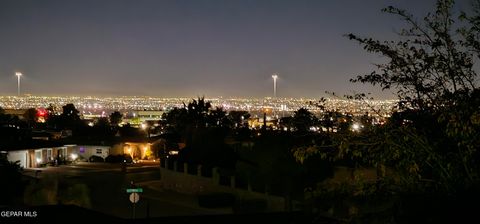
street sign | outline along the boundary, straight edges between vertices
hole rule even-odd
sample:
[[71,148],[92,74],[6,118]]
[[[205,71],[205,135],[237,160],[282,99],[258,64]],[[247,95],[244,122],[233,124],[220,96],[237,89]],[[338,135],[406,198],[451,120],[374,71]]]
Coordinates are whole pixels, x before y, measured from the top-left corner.
[[135,204],[136,203],[139,201],[140,197],[138,193],[131,193],[129,197],[130,201]]
[[130,189],[126,189],[126,192],[129,193],[142,193],[143,192],[143,188],[132,188]]

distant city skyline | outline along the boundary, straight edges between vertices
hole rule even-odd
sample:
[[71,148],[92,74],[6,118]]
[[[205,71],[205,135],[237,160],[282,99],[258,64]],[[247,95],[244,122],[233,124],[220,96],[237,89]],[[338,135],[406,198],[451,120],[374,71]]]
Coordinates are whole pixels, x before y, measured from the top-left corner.
[[[216,97],[272,97],[272,74],[279,73],[276,90],[278,97],[325,97],[325,91],[332,91],[341,95],[355,92],[372,92],[374,97],[381,99],[395,98],[390,92],[380,92],[377,88],[366,85],[349,83],[349,79],[360,74],[370,73],[374,68],[373,63],[381,63],[383,59],[364,51],[357,43],[350,41],[341,35],[350,33],[382,39],[396,39],[395,32],[401,28],[402,23],[398,18],[381,12],[382,8],[391,5],[406,9],[421,18],[435,7],[435,0],[419,1],[412,0],[322,1],[309,1],[305,0],[285,1],[281,0],[237,1],[207,0],[203,1],[173,0],[164,1],[94,0],[75,1],[61,0],[1,0],[0,8],[0,94],[15,96],[19,90],[17,72],[21,73],[21,94],[44,95],[93,96]],[[455,9],[464,10],[469,8],[469,0],[457,1]]]
[[[349,113],[356,115],[362,115],[366,113],[382,116],[389,115],[393,110],[397,100],[349,100],[334,98],[328,98],[323,102],[324,108],[322,109],[315,104],[320,99],[310,98],[276,98],[272,97],[260,98],[211,98],[204,98],[210,102],[213,108],[219,107],[227,111],[245,111],[259,113],[267,111],[283,115],[290,114],[301,108],[305,108],[315,113],[320,112],[324,109],[334,111]],[[11,109],[46,108],[52,106],[58,109],[67,104],[72,103],[83,114],[100,114],[107,116],[110,111],[132,111],[139,110],[168,111],[176,107],[181,108],[195,98],[167,98],[145,97],[96,97],[92,96],[88,97],[52,97],[30,96],[23,97],[11,96],[0,96],[0,107],[4,109]]]

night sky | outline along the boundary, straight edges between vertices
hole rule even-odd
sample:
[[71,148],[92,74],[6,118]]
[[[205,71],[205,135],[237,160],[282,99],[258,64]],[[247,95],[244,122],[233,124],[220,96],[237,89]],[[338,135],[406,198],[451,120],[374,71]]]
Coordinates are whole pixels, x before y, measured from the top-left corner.
[[[354,75],[372,72],[372,63],[382,62],[382,58],[365,52],[358,44],[341,35],[351,33],[383,39],[395,38],[394,30],[399,30],[402,24],[396,17],[380,12],[381,8],[392,5],[407,9],[420,16],[434,8],[435,0],[314,0],[310,1],[252,0],[82,0],[73,1],[63,0],[0,0],[0,95],[16,95],[17,87],[16,71],[22,72],[22,92],[37,95],[96,95],[100,96],[135,95],[166,97],[184,96],[229,97],[263,97],[272,95],[272,73],[279,72],[278,97],[323,97],[326,90],[349,94],[353,91],[371,91],[379,98],[391,97],[390,93],[380,93],[369,86],[347,82]],[[457,2],[456,9],[469,9],[469,0]]]

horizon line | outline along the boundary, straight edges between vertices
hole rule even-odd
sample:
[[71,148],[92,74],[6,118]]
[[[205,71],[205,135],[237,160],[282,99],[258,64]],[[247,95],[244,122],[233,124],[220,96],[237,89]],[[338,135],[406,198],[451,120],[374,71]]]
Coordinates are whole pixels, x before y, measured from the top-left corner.
[[[336,96],[326,96],[310,97],[306,96],[302,97],[276,97],[270,96],[256,97],[250,96],[252,97],[244,96],[214,96],[208,97],[204,95],[200,96],[200,95],[194,96],[196,97],[190,96],[160,96],[138,95],[80,95],[82,94],[76,95],[72,95],[68,94],[62,95],[43,95],[25,94],[20,96],[14,95],[0,95],[0,98],[6,97],[13,98],[38,97],[48,97],[52,98],[56,97],[63,98],[73,97],[78,98],[113,98],[117,97],[124,98],[145,98],[168,99],[196,99],[200,98],[211,99],[320,99],[322,98],[329,99],[360,101],[353,99],[348,99],[344,97]],[[397,100],[392,98],[388,99],[378,99],[372,98],[374,99],[365,99],[363,100],[376,101],[392,101]]]

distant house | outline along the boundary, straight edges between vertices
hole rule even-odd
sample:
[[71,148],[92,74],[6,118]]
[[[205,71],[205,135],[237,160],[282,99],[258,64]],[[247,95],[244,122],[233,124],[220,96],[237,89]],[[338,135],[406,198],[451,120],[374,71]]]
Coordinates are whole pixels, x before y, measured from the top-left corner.
[[102,157],[104,159],[110,154],[111,148],[110,146],[106,146],[86,145],[69,145],[71,148],[71,153],[75,153],[78,157],[79,160],[86,161],[91,157],[94,156]]
[[134,127],[140,127],[140,125],[144,123],[160,121],[162,119],[162,115],[166,112],[163,111],[155,110],[136,110],[138,111],[134,111],[132,116],[127,116],[127,117],[123,119],[123,124],[128,123]]
[[46,140],[44,141],[52,140],[53,138],[52,134],[49,133],[44,131],[32,131],[31,138],[35,140]]
[[150,110],[138,110],[140,111],[135,111],[136,115],[140,120],[140,122],[151,121],[157,121],[161,120],[162,116],[164,113],[164,111]]
[[36,168],[41,166],[42,164],[53,163],[57,160],[61,160],[65,161],[69,160],[68,155],[68,147],[62,146],[60,147],[39,148],[33,149],[19,149],[8,151],[4,151],[7,153],[7,157],[9,161],[14,162],[19,161],[21,167],[26,168]]
[[67,137],[68,137],[66,132],[64,131],[46,130],[32,130],[31,133],[31,139],[36,140],[42,140],[47,141],[56,140]]
[[152,151],[152,144],[148,142],[135,142],[131,141],[133,142],[125,142],[117,144],[112,148],[111,153],[113,155],[121,155],[126,154],[131,156],[132,158],[137,159],[150,159],[155,157],[155,156]]
[[54,164],[60,162],[78,160],[88,161],[89,158],[94,155],[105,158],[109,155],[110,151],[110,146],[89,146],[83,145],[79,146],[75,145],[64,145],[62,146],[56,146],[37,148],[28,148],[8,150],[2,152],[7,154],[8,160],[12,162],[19,161],[21,167],[26,168],[36,168],[40,167],[44,164]]
[[24,115],[27,110],[28,109],[4,109],[4,113],[8,115],[17,116],[21,119],[25,118],[24,117]]

